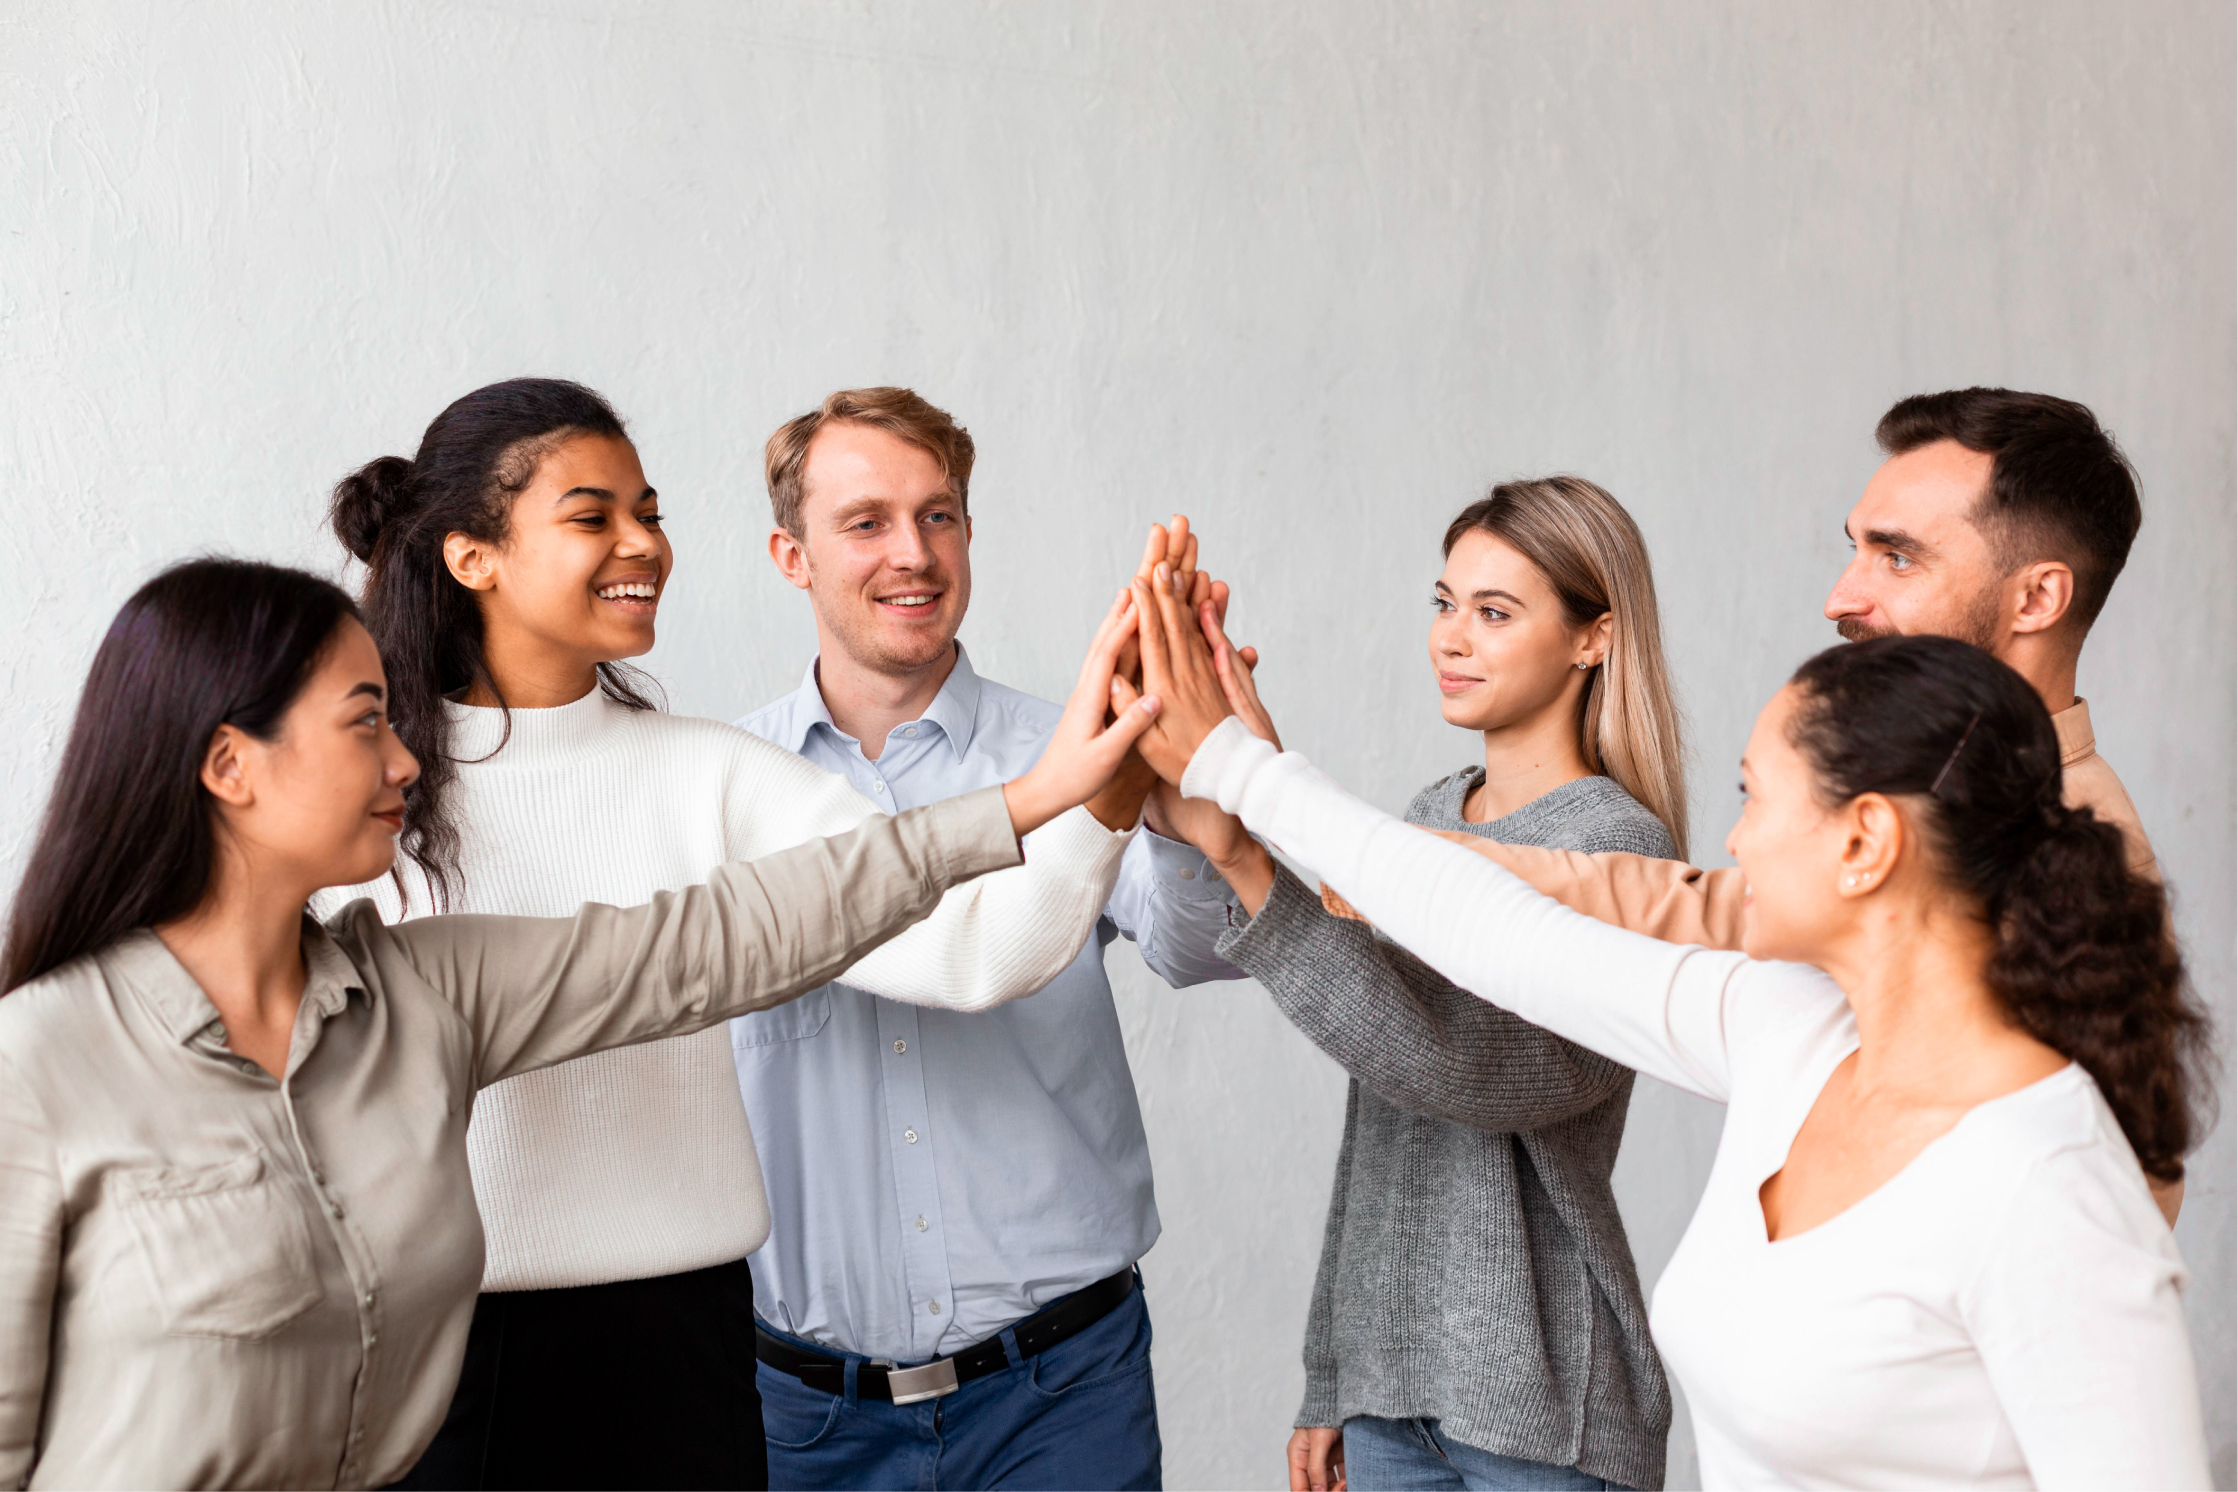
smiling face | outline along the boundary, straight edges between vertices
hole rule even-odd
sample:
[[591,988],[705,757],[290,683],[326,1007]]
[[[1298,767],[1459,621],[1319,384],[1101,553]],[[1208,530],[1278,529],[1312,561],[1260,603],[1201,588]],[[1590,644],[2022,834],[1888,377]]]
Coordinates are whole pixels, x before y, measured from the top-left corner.
[[418,777],[418,764],[390,727],[386,710],[386,678],[376,646],[361,623],[347,619],[269,741],[258,739],[230,726],[219,728],[203,776],[217,802],[225,834],[247,852],[258,873],[313,889],[371,881],[389,870],[403,820],[405,788]]
[[1742,949],[1752,958],[1817,962],[1829,933],[1847,917],[1847,906],[1839,888],[1852,828],[1845,816],[1827,808],[1818,795],[1815,773],[1789,736],[1797,702],[1795,685],[1784,686],[1761,710],[1742,758],[1743,810],[1725,842],[1748,882]]
[[1827,598],[1825,613],[1845,639],[1853,641],[1884,635],[1942,635],[1962,640],[2000,657],[2010,639],[2002,570],[1990,541],[1971,517],[1988,489],[1994,457],[1942,439],[1889,459],[1875,474],[1845,525],[1856,554]]
[[1575,706],[1587,676],[1576,664],[1598,665],[1607,654],[1609,619],[1572,626],[1559,598],[1536,565],[1504,539],[1482,530],[1469,530],[1456,541],[1436,586],[1429,649],[1441,695],[1441,711],[1448,722],[1471,730],[1496,731],[1542,717],[1547,710]]
[[636,450],[626,439],[584,434],[563,440],[543,455],[526,487],[513,500],[507,537],[496,546],[453,533],[446,541],[445,558],[454,577],[478,593],[484,621],[486,659],[508,697],[537,694],[543,686],[580,691],[596,664],[642,655],[654,646],[657,606],[672,566],[672,550],[661,526],[658,496],[645,480]]
[[771,534],[771,555],[787,578],[810,593],[823,638],[864,669],[903,678],[946,665],[970,598],[970,522],[937,457],[879,428],[836,420],[816,432],[803,464],[801,535],[779,528]]

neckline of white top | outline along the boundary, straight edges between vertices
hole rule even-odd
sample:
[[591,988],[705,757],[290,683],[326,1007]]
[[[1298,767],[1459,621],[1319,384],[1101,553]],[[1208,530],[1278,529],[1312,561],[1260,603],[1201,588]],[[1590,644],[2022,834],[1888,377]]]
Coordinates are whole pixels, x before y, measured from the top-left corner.
[[2051,1096],[2052,1086],[2071,1087],[2085,1072],[2073,1061],[2042,1078],[1969,1108],[1945,1131],[1926,1142],[1900,1169],[1838,1212],[1807,1229],[1777,1239],[1771,1238],[1762,1205],[1762,1187],[1784,1168],[1799,1131],[1836,1069],[1859,1048],[1854,1037],[1830,1061],[1820,1081],[1808,1089],[1808,1102],[1801,1105],[1770,1168],[1760,1170],[1749,1190],[1757,1240],[1767,1249],[1782,1249],[1817,1237],[1875,1206],[1875,1202],[1902,1187],[1908,1177],[1915,1177],[1937,1153],[1950,1149],[1949,1143],[1972,1127],[1992,1121],[1977,1116],[2022,1106],[2022,1100],[2040,1100]]

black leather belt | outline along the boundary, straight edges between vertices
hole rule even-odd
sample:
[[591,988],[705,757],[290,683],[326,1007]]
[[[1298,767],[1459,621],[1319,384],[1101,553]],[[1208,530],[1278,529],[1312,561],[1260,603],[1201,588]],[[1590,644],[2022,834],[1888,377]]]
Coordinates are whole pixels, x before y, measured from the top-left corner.
[[[950,1356],[913,1368],[893,1368],[866,1362],[857,1368],[857,1391],[859,1398],[907,1404],[945,1396],[965,1383],[1009,1368],[1009,1359],[999,1335]],[[1012,1329],[1020,1354],[1029,1358],[1066,1340],[1098,1322],[1126,1299],[1136,1276],[1131,1267],[1062,1298],[1016,1324]],[[845,1392],[845,1357],[801,1347],[773,1336],[756,1322],[757,1359],[800,1380],[805,1385],[836,1396]]]

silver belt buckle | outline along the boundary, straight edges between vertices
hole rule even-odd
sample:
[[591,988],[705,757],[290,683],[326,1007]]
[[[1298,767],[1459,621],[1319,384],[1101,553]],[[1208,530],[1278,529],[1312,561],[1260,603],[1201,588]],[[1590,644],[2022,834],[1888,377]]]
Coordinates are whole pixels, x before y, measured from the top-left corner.
[[898,1406],[945,1396],[957,1392],[959,1385],[953,1358],[941,1358],[923,1366],[909,1369],[889,1369],[887,1376],[892,1402]]

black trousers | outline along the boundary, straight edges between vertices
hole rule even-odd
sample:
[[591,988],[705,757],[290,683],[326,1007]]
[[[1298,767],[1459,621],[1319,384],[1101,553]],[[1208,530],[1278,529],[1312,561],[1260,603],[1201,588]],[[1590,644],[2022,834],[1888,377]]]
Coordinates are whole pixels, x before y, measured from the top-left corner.
[[766,1489],[767,1459],[756,1373],[752,1282],[746,1260],[672,1276],[572,1288],[480,1295],[459,1384],[436,1440],[397,1487],[412,1489]]

